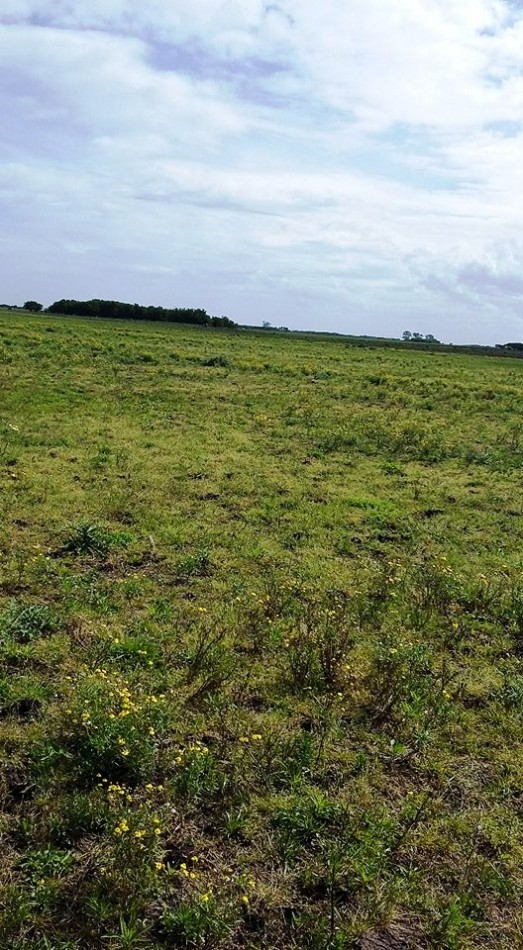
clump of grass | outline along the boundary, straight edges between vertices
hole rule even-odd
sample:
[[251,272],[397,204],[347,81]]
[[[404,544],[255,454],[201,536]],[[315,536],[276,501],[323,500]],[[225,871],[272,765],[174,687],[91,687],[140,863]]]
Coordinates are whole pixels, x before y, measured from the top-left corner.
[[14,675],[12,671],[8,676],[0,677],[0,717],[15,717],[20,720],[29,721],[35,719],[41,712],[44,704],[52,695],[52,689],[35,674],[29,673]]
[[216,367],[229,368],[231,364],[229,358],[223,355],[215,355],[206,358],[202,360],[202,365],[206,367]]
[[427,645],[385,634],[375,647],[365,685],[369,697],[367,709],[373,723],[387,727],[394,736],[391,747],[393,754],[406,754],[410,743],[415,750],[427,743],[432,735],[451,713],[454,688],[453,677],[446,662],[440,668],[432,651]]
[[294,863],[308,851],[315,851],[323,847],[325,841],[328,837],[332,842],[340,834],[348,817],[347,810],[341,803],[329,798],[315,788],[306,788],[301,794],[292,796],[288,801],[280,805],[273,815],[272,823],[277,832],[278,847],[284,861]]
[[201,577],[205,577],[209,575],[212,569],[212,562],[210,552],[205,546],[179,559],[177,566],[177,573],[180,578]]
[[85,555],[90,555],[106,556],[111,549],[126,546],[131,542],[132,537],[128,532],[119,530],[115,531],[103,526],[87,522],[81,522],[73,528],[58,549],[58,554],[70,554],[78,556]]
[[223,798],[230,785],[229,778],[213,753],[206,744],[199,740],[194,740],[187,745],[178,747],[175,751],[173,762],[174,775],[171,786],[176,795],[184,798],[194,803],[207,804]]
[[57,619],[51,608],[45,604],[26,604],[13,600],[0,616],[0,642],[12,641],[23,644],[50,634],[54,632],[57,626]]
[[348,603],[344,597],[334,594],[319,602],[313,601],[302,605],[297,618],[284,642],[287,649],[288,668],[290,681],[294,689],[299,692],[310,690],[329,691],[337,690],[342,683],[349,653],[354,641],[354,627]]
[[241,914],[242,905],[240,901],[235,901],[226,893],[215,893],[212,889],[208,891],[198,891],[188,896],[174,908],[164,908],[158,930],[164,945],[175,941],[174,945],[185,948],[223,946],[233,939]]

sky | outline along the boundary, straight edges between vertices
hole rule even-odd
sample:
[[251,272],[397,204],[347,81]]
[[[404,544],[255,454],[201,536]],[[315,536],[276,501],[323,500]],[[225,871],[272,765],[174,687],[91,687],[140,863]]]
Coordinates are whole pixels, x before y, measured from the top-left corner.
[[0,302],[20,304],[34,298],[46,306],[57,298],[106,298],[157,305],[197,307],[245,323],[398,337],[404,329],[431,334],[446,342],[496,343],[523,339],[523,0],[216,0],[0,0]]

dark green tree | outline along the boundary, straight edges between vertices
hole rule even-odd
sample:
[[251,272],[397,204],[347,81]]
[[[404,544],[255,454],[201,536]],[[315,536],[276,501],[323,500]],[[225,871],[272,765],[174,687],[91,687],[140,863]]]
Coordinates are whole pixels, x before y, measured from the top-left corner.
[[43,305],[38,302],[33,300],[29,300],[24,303],[23,308],[24,309],[34,313],[42,311]]
[[208,315],[204,309],[186,308],[166,308],[126,303],[118,301],[95,299],[85,301],[80,301],[72,299],[64,299],[56,301],[48,307],[48,312],[61,314],[114,319],[130,319],[194,324],[209,327],[220,327],[233,328],[237,325],[226,316],[217,317]]

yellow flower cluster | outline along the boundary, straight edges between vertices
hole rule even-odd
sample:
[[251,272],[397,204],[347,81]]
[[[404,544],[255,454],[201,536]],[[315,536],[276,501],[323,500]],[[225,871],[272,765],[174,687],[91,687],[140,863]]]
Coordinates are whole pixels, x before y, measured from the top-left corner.
[[194,869],[194,865],[198,862],[198,858],[194,856],[190,859],[193,866],[192,870],[188,867],[186,862],[182,862],[179,867],[179,873],[185,878],[193,881],[198,879],[200,875]]
[[[102,722],[108,720],[114,722],[137,716],[147,710],[155,707],[166,698],[165,694],[155,695],[148,695],[138,690],[132,690],[129,684],[119,673],[99,667],[92,673],[87,670],[80,674],[81,688],[81,696],[83,692],[83,708],[75,719],[73,707],[65,710],[78,724],[87,729],[96,731],[102,728]],[[130,755],[128,740],[118,739],[121,755],[125,758]],[[145,723],[149,737],[155,737],[156,733],[152,725]],[[68,677],[69,681],[73,689],[72,677]],[[76,690],[79,684],[75,683]]]
[[184,760],[195,755],[201,755],[203,756],[209,754],[209,750],[207,746],[198,740],[185,747],[180,747],[176,750],[175,763],[178,764],[183,764]]
[[108,783],[108,779],[101,777],[100,773],[96,776],[102,780],[98,784],[98,788],[104,788],[107,794],[110,804],[115,805],[119,805],[125,802],[129,803],[133,803],[133,797],[125,786],[115,783]]
[[[160,836],[162,832],[160,825],[160,819],[156,817],[152,817],[152,827],[147,832],[147,829],[142,827],[135,828],[131,836],[139,842],[149,834],[152,832],[155,836]],[[131,829],[127,818],[123,817],[119,822],[114,829],[114,834],[119,837],[124,835],[131,831]],[[142,851],[144,846],[140,844]]]
[[143,707],[132,698],[131,692],[126,682],[118,677],[114,677],[109,692],[109,697],[114,701],[117,712],[112,715],[121,718],[125,718],[133,713],[139,712]]
[[130,752],[125,739],[119,736],[118,740],[118,744],[120,747],[120,752],[123,757],[125,757],[129,756]]
[[[235,874],[231,867],[224,867],[219,871],[215,870],[211,872],[197,871],[196,866],[200,860],[197,856],[193,856],[190,860],[182,862],[177,869],[179,874],[190,886],[195,888],[195,897],[200,903],[207,905],[215,896],[214,886],[218,883],[219,891],[223,885],[229,893],[232,886],[242,904],[249,906],[252,895],[256,885],[254,878],[248,877],[243,873],[239,875]],[[212,875],[213,880],[208,879]]]

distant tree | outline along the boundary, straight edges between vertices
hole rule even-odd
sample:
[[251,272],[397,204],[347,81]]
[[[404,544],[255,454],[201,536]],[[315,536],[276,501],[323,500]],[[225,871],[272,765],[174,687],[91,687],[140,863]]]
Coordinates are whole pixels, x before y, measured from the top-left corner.
[[24,303],[23,308],[24,309],[34,313],[42,311],[43,305],[38,302],[33,300],[29,300]]
[[425,339],[426,342],[435,343],[437,344],[441,342],[432,334],[426,334]]
[[263,329],[270,329],[271,327],[271,326],[270,322],[266,321],[263,321],[262,326]]
[[184,308],[166,308],[96,299],[85,301],[64,299],[56,301],[49,306],[47,312],[78,316],[117,319],[130,319],[193,324],[208,327],[218,327],[235,328],[236,324],[226,316],[209,316],[204,309]]
[[405,330],[402,335],[402,339],[405,341],[409,341],[412,339],[412,335],[411,331],[407,330]]
[[423,334],[422,334],[418,332],[413,332],[412,335],[411,339],[418,342],[423,340],[424,339]]

